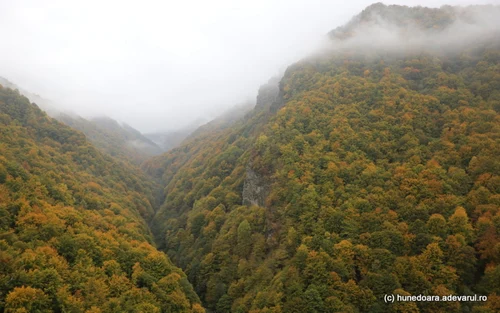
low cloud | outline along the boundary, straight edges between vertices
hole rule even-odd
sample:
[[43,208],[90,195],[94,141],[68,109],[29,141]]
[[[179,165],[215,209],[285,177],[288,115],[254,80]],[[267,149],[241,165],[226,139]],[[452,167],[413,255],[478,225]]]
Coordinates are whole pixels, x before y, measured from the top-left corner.
[[[31,0],[2,0],[0,4],[0,26],[3,30],[0,53],[0,75],[10,80],[24,89],[49,100],[64,112],[72,112],[88,117],[105,115],[124,122],[144,132],[182,128],[197,120],[211,119],[238,103],[255,100],[259,86],[286,69],[289,65],[317,50],[326,33],[342,24],[371,4],[373,0],[354,0],[346,2],[318,0],[263,0],[243,1],[213,0],[173,1],[146,0],[142,2],[122,0],[97,1]],[[396,31],[383,21],[374,25],[366,25],[356,30],[356,36],[328,47],[391,47],[395,49],[414,49],[419,46],[446,45],[460,40],[443,33],[428,39],[425,32],[418,33],[410,27]],[[463,38],[476,36],[484,30],[480,27],[496,28],[499,20],[495,12],[481,12],[481,26],[468,27],[467,20],[450,28],[449,32],[461,33]],[[429,6],[452,4],[500,3],[500,0],[395,0],[401,4]]]
[[[428,21],[417,21],[411,16],[402,15],[402,13],[410,13],[409,9],[405,12],[399,8],[391,10],[392,6],[374,5],[372,8],[355,17],[344,27],[339,27],[330,33],[330,40],[324,43],[321,53],[329,53],[346,50],[353,51],[378,51],[408,53],[417,53],[427,51],[442,53],[456,52],[465,47],[473,47],[475,43],[483,42],[500,43],[500,6],[483,6],[455,7],[447,6],[442,8],[446,14],[440,13],[440,23],[431,26]],[[434,17],[429,15],[429,19]]]

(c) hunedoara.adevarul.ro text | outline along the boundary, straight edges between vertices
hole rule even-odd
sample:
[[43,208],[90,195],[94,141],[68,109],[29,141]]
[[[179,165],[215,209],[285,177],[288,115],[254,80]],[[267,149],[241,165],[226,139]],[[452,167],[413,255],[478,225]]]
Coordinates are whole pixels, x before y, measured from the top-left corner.
[[461,295],[463,296],[453,295],[440,296],[434,295],[411,295],[389,294],[385,294],[384,299],[385,303],[404,302],[483,302],[487,301],[487,296],[483,295]]

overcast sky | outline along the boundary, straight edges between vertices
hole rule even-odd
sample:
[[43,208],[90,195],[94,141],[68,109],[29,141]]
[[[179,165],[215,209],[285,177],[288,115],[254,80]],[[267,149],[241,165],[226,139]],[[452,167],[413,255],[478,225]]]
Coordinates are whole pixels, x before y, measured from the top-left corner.
[[[54,101],[64,109],[86,116],[106,115],[127,123],[144,132],[182,127],[200,118],[212,118],[226,108],[255,98],[259,86],[294,62],[311,52],[330,30],[345,23],[353,16],[375,1],[354,0],[346,1],[300,0],[248,0],[134,1],[0,0],[0,26],[2,30],[0,49],[0,75],[28,90]],[[438,7],[444,4],[459,5],[492,3],[499,4],[499,0],[481,1],[447,0],[389,1],[384,3]]]

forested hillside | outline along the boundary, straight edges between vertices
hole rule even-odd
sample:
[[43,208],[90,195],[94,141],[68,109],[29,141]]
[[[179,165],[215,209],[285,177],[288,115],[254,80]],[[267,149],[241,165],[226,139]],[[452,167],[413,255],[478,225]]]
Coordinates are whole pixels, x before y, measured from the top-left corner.
[[[428,9],[377,4],[368,8],[344,27],[330,33],[332,45],[317,55],[290,66],[279,84],[261,87],[256,108],[244,118],[228,128],[204,132],[163,156],[154,158],[142,166],[151,174],[163,180],[165,199],[153,221],[153,231],[175,264],[183,268],[207,309],[217,312],[499,312],[500,305],[500,43],[497,25],[479,36],[484,16],[500,18],[498,6]],[[418,295],[488,295],[488,302],[414,302],[384,303],[383,294]],[[397,29],[376,47],[358,36],[368,28]],[[462,25],[472,25],[474,32],[466,32]],[[394,38],[400,38],[404,44],[394,45]],[[455,41],[462,34],[474,34]]]
[[155,248],[146,221],[154,214],[155,200],[154,193],[158,187],[139,171],[97,151],[86,139],[84,135],[52,119],[18,92],[0,86],[0,312],[204,312],[197,297],[182,271],[171,263],[167,256]]
[[40,95],[36,94],[24,89],[5,78],[0,75],[0,84],[4,87],[19,91],[22,95],[28,98],[30,102],[35,103],[44,111],[50,116],[54,117],[59,114],[59,112],[51,101],[40,96]]
[[84,133],[89,140],[100,150],[118,159],[138,165],[152,156],[161,154],[164,150],[131,126],[125,124],[121,125],[116,121],[110,118],[104,117],[89,119],[85,119],[78,116],[73,116],[66,114],[58,114],[55,118],[69,126]]
[[5,87],[15,90],[19,90],[20,93],[38,106],[50,116],[67,125],[76,130],[83,132],[89,141],[102,152],[106,153],[115,158],[138,165],[147,159],[152,156],[160,154],[165,151],[137,130],[128,125],[119,123],[111,118],[103,117],[86,119],[73,113],[63,113],[53,102],[20,87],[6,79],[0,76],[0,84]]

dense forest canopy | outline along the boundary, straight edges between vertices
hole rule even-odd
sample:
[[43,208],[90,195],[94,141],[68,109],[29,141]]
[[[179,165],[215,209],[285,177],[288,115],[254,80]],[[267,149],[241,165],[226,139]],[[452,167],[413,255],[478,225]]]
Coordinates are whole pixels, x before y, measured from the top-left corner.
[[[345,25],[330,31],[324,48],[288,67],[282,78],[272,78],[260,88],[253,110],[241,107],[195,130],[179,147],[144,161],[139,169],[134,165],[157,153],[157,145],[134,129],[106,118],[90,121],[69,116],[59,117],[79,132],[51,118],[17,91],[0,85],[0,312],[200,312],[303,313],[454,312],[495,313],[500,311],[500,53],[500,6],[442,7],[438,9],[378,4],[371,5]],[[486,302],[384,302],[384,295],[487,295]],[[152,136],[163,142],[165,133]]]
[[[289,67],[279,84],[262,88],[256,108],[232,127],[204,133],[166,154],[144,163],[142,168],[163,181],[165,200],[153,220],[152,230],[173,261],[184,270],[207,309],[218,312],[498,312],[500,305],[500,73],[499,6],[448,7],[434,9],[374,4],[346,25],[329,33],[331,42],[326,49]],[[383,299],[384,294],[415,295],[488,295],[488,302],[406,302],[386,304]],[[375,46],[377,30],[386,34],[389,28],[392,33]],[[367,29],[373,30],[368,37],[362,32]]]
[[156,185],[137,169],[100,153],[86,139],[82,133],[75,131],[51,118],[17,92],[0,86],[0,312],[204,312],[197,297],[183,272],[172,264],[166,256],[155,248],[146,221],[154,214]]

